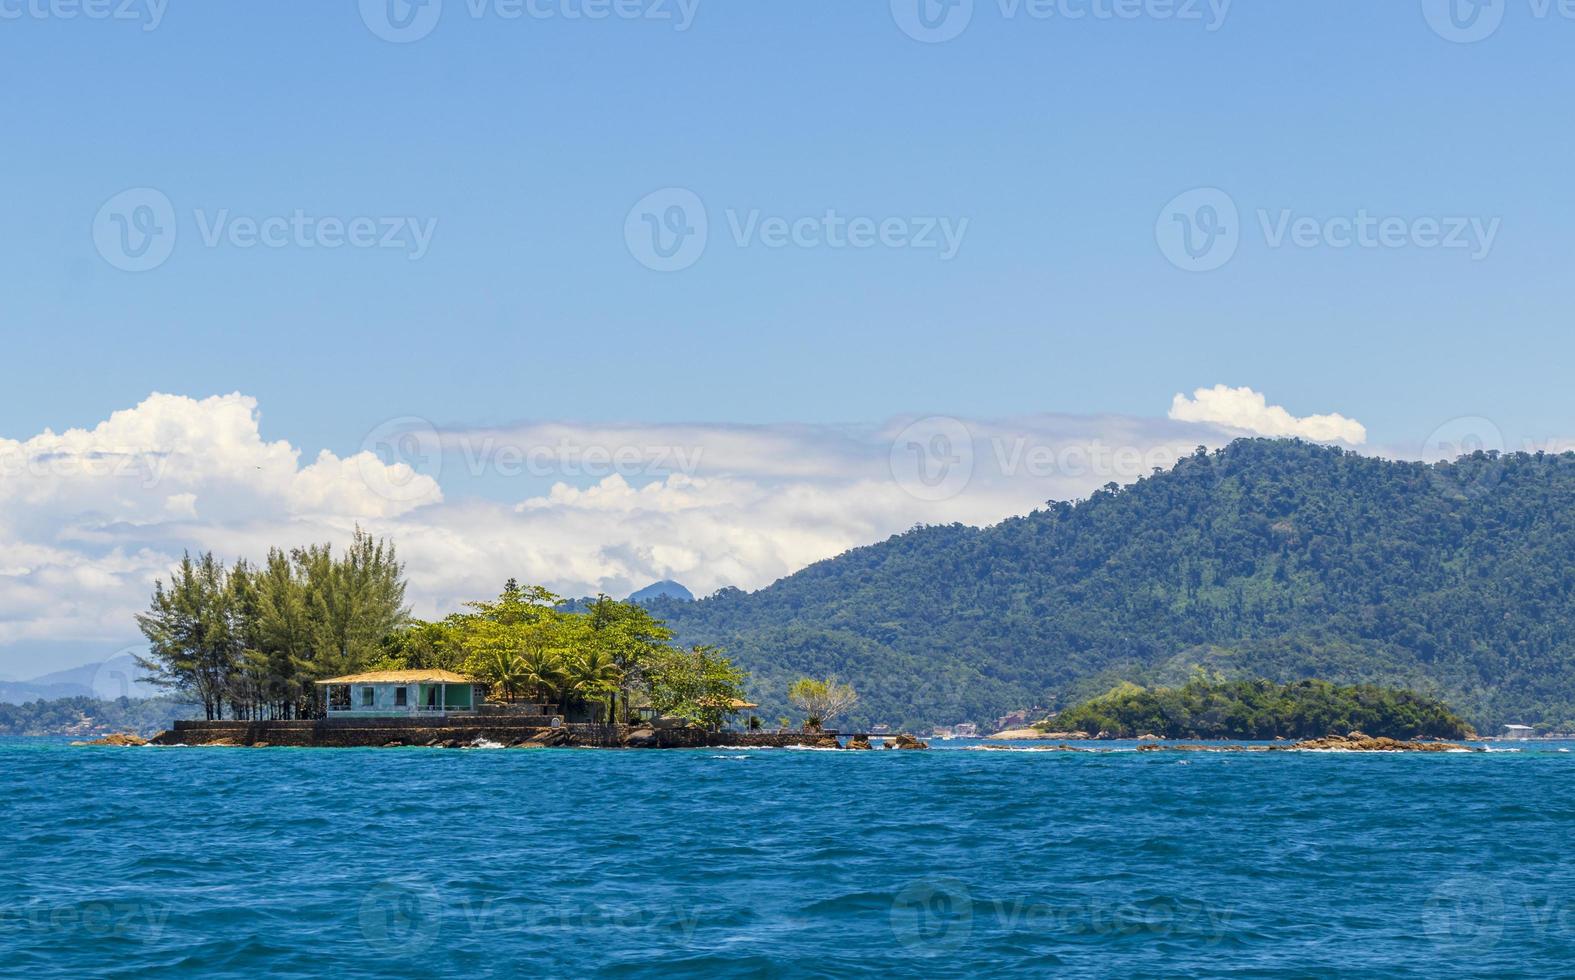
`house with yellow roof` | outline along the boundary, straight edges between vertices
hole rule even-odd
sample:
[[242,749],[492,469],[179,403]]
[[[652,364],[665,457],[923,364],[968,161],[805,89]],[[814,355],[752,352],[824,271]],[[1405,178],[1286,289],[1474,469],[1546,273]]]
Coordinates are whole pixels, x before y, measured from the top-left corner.
[[469,677],[449,671],[432,669],[374,671],[337,677],[316,682],[323,689],[328,719],[393,717],[438,717],[475,712],[484,695],[485,688]]

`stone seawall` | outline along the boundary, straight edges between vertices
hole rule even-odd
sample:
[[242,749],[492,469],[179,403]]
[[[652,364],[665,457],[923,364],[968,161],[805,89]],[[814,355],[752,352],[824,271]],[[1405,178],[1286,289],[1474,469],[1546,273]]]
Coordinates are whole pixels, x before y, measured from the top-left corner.
[[589,724],[563,724],[553,727],[551,716],[517,716],[509,718],[487,717],[454,717],[438,719],[400,718],[269,721],[177,721],[174,728],[155,737],[152,742],[159,745],[221,745],[343,748],[397,746],[464,746],[483,741],[509,746],[628,748],[664,748],[834,746],[836,741],[823,735],[796,733],[713,732],[689,728],[655,729],[625,725]]

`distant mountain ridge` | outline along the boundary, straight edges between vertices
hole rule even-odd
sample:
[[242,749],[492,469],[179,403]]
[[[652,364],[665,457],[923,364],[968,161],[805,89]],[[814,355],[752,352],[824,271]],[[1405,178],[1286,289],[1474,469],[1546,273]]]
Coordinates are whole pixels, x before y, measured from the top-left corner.
[[753,594],[730,589],[690,604],[657,599],[651,605],[689,643],[717,643],[752,673],[751,693],[768,717],[785,710],[785,689],[795,676],[838,674],[864,695],[854,721],[915,725],[989,720],[1014,708],[1035,704],[1065,706],[1122,681],[1181,683],[1199,666],[1226,677],[1304,678],[1410,687],[1443,698],[1484,732],[1508,722],[1570,727],[1575,714],[1575,455],[1479,453],[1437,466],[1386,460],[1292,440],[1243,439],[1215,453],[1199,452],[1129,487],[1110,486],[1078,504],[1059,503],[987,528],[930,525],[816,564]]
[[629,595],[627,601],[638,603],[647,603],[659,599],[669,599],[682,602],[691,602],[695,600],[695,596],[684,586],[676,581],[668,580],[662,580],[639,590]]
[[99,663],[92,663],[46,674],[29,680],[0,682],[0,703],[21,704],[34,701],[81,697],[112,700],[122,697],[145,698],[164,693],[161,689],[145,680],[146,672],[139,668],[131,656],[124,654]]

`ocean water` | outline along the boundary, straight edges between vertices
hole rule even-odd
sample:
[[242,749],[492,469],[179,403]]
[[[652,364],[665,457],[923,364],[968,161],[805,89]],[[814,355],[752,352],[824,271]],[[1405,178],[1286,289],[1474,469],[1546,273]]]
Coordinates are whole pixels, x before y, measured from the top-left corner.
[[984,974],[1342,976],[1571,975],[1575,964],[1575,757],[1561,744],[1475,754],[1420,755],[975,752],[956,742],[930,752],[165,749],[74,748],[55,740],[1,740],[0,973],[20,977],[615,976],[955,976]]

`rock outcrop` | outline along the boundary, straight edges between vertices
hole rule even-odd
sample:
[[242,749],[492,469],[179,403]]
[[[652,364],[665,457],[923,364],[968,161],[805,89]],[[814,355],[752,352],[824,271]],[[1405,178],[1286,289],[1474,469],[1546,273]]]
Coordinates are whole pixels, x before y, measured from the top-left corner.
[[[1287,747],[1289,749],[1364,752],[1398,752],[1403,751],[1444,752],[1466,750],[1464,746],[1447,742],[1430,742],[1399,740],[1387,737],[1370,737],[1356,730],[1344,736],[1332,735],[1321,738],[1304,740]],[[1481,749],[1469,749],[1476,752]]]
[[928,743],[906,734],[900,734],[886,743],[887,747],[902,750],[929,749]]
[[655,729],[647,726],[635,728],[629,731],[622,742],[627,748],[654,748],[659,747],[659,737]]
[[1060,731],[1044,731],[1034,728],[1019,728],[1005,730],[986,736],[987,740],[1007,741],[1050,740],[1059,741],[1088,739],[1087,733],[1079,731],[1068,732]]
[[137,735],[129,733],[116,733],[89,741],[75,741],[70,744],[77,746],[94,745],[132,747],[149,745],[149,741]]

